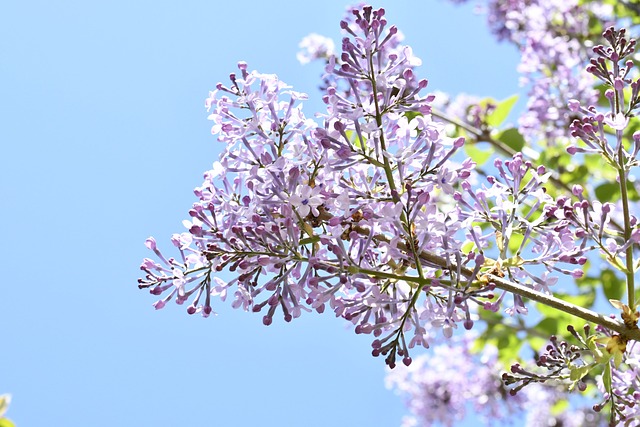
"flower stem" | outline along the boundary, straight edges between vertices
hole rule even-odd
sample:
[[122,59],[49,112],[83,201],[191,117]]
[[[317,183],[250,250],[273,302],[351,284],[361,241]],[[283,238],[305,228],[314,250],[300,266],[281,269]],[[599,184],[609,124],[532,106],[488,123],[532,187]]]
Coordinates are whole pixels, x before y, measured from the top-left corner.
[[[534,290],[530,288],[510,281],[491,274],[487,274],[490,283],[492,283],[498,288],[530,299],[582,319],[602,326],[623,335],[628,339],[633,340],[640,340],[640,329],[629,329],[624,324],[609,317],[571,303],[550,295]],[[430,252],[422,251],[419,255],[420,259],[426,262],[427,264],[445,269],[457,268],[455,262],[451,262],[444,258]],[[471,269],[460,265],[459,272],[466,277],[473,277],[474,273]],[[367,235],[371,232],[366,228],[362,227],[354,227],[354,231]],[[389,242],[388,237],[381,235],[376,235],[373,239],[379,241]],[[404,243],[398,243],[398,248],[402,250],[409,250]],[[420,278],[416,277],[410,277],[411,281],[420,283]]]
[[[632,231],[630,220],[630,215],[627,188],[627,176],[624,163],[625,156],[623,144],[619,142],[618,155],[618,173],[621,196],[621,200],[623,209],[624,229],[624,243],[630,242]],[[626,278],[628,305],[635,312],[636,302],[635,304],[634,268],[633,249],[634,245],[628,245],[625,255],[626,267]]]

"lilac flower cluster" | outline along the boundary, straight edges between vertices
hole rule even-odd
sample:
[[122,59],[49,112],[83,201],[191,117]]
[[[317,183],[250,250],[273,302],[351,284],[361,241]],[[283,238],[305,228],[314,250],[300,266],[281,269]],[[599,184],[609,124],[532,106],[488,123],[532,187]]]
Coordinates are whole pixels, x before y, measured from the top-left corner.
[[484,423],[490,425],[517,412],[521,407],[524,399],[520,396],[509,396],[507,390],[503,387],[498,373],[502,367],[497,359],[497,348],[488,346],[479,354],[472,354],[473,338],[468,334],[431,348],[428,355],[421,355],[408,367],[402,367],[388,371],[385,381],[386,386],[404,396],[411,415],[404,418],[402,426],[428,426],[440,423],[445,426],[452,426],[465,418],[468,410],[472,407],[476,417]]
[[[491,267],[489,272],[540,292],[550,294],[550,287],[558,281],[558,273],[580,279],[583,274],[582,266],[587,260],[585,254],[590,248],[585,235],[576,230],[573,223],[557,213],[556,202],[546,193],[545,184],[550,174],[543,166],[536,167],[530,162],[524,160],[520,152],[508,160],[495,159],[494,166],[498,175],[487,177],[487,181],[478,188],[465,181],[461,184],[462,192],[455,193],[454,198],[463,208],[462,218],[473,218],[473,226],[468,229],[468,237],[479,252],[477,263]],[[497,312],[505,296],[513,296],[513,304],[505,310],[510,315],[528,312],[520,295],[503,291],[497,299],[485,303],[483,308]],[[485,250],[497,251],[497,259],[492,259],[485,255]],[[542,272],[532,266],[543,266]]]
[[525,423],[520,424],[528,427],[553,425],[576,426],[599,425],[597,414],[589,413],[582,408],[570,410],[560,414],[554,414],[553,407],[564,396],[560,390],[552,386],[535,385],[525,388],[522,393],[512,396],[502,383],[498,372],[503,368],[497,357],[498,351],[495,347],[487,346],[479,353],[472,352],[474,338],[469,335],[433,347],[428,354],[417,357],[412,365],[388,371],[385,381],[387,388],[393,389],[405,398],[410,414],[403,419],[402,427],[430,426],[438,423],[445,426],[452,426],[465,419],[468,410],[472,409],[476,421],[489,425],[508,422],[524,414]]
[[[416,346],[428,347],[438,329],[449,339],[460,326],[472,330],[479,308],[496,312],[503,306],[508,315],[528,314],[524,296],[564,309],[550,290],[561,275],[582,278],[589,251],[600,250],[608,261],[626,274],[631,288],[623,331],[638,329],[633,296],[633,249],[640,240],[640,223],[630,214],[625,186],[640,147],[640,134],[627,144],[623,135],[640,100],[640,81],[628,78],[631,62],[619,63],[632,53],[635,43],[612,29],[603,34],[612,48],[598,47],[589,72],[610,86],[611,112],[603,113],[577,99],[569,101],[569,113],[583,117],[572,122],[571,133],[586,144],[569,146],[570,154],[599,153],[619,172],[623,207],[589,200],[579,185],[569,194],[553,198],[545,187],[552,172],[517,153],[506,160],[496,159],[489,173],[479,174],[473,162],[458,155],[465,139],[448,136],[444,124],[432,116],[433,95],[424,94],[428,81],[417,78],[416,68],[420,63],[394,26],[387,25],[384,8],[354,7],[340,25],[343,30],[342,53],[336,57],[328,41],[316,35],[304,41],[302,60],[326,59],[323,98],[326,108],[319,124],[303,115],[301,101],[307,99],[273,75],[250,71],[242,61],[227,85],[219,83],[206,101],[213,133],[224,146],[220,159],[205,174],[183,232],[170,238],[178,257],[166,256],[152,237],[145,242],[157,259],[144,258],[139,285],[159,298],[154,305],[161,310],[170,300],[187,305],[187,313],[213,314],[212,298],[232,299],[232,307],[262,314],[263,325],[270,325],[277,314],[288,322],[305,312],[329,310],[353,324],[356,334],[372,334],[372,355],[382,356],[392,369],[398,359],[411,366],[410,350]],[[575,88],[591,100],[591,83],[575,73],[584,45],[558,35],[584,33],[583,7],[571,2],[526,2],[526,10],[517,8],[519,2],[493,2],[494,15],[504,17],[506,35],[521,44],[525,58],[522,69],[535,78],[526,126],[535,126],[554,139],[569,115],[558,111]],[[485,349],[482,368],[477,367],[466,340],[456,354],[437,347],[431,359],[420,358],[411,368],[392,375],[389,383],[411,395],[413,416],[406,425],[439,421],[449,426],[471,401],[489,421],[521,409],[520,396],[505,402],[506,390],[499,384],[496,355]],[[578,350],[554,341],[541,362],[553,371],[545,377],[518,366],[506,380],[524,385],[561,377],[583,352],[597,349],[586,345]],[[482,122],[494,105],[466,109],[467,121],[485,132]],[[573,16],[552,32],[543,18]],[[607,393],[635,396],[637,388],[605,387]],[[556,402],[556,395],[537,391],[537,401]],[[628,357],[630,369],[619,373],[621,382],[634,370],[634,358]],[[623,224],[613,233],[609,226],[616,221]],[[230,273],[231,280],[221,280],[221,271]],[[592,311],[585,319],[599,319]],[[432,374],[440,370],[446,380]],[[625,105],[625,92],[632,96]],[[607,136],[605,126],[614,130]]]
[[595,2],[580,2],[576,0],[515,0],[503,1],[489,0],[487,5],[488,21],[490,27],[500,40],[507,40],[515,44],[520,50],[521,60],[518,69],[522,74],[521,84],[529,86],[527,106],[519,121],[520,132],[531,139],[540,138],[551,144],[558,138],[566,139],[566,130],[572,118],[572,113],[566,106],[570,99],[578,99],[581,103],[591,104],[597,101],[597,93],[592,80],[580,65],[588,58],[589,40],[594,36],[589,33],[589,20],[595,15],[605,22],[612,22],[612,10]]
[[[544,383],[551,380],[564,383],[571,388],[577,387],[581,392],[587,388],[583,380],[583,376],[572,373],[570,367],[577,369],[587,366],[589,362],[583,359],[583,355],[592,355],[585,340],[577,333],[573,327],[569,325],[569,330],[579,341],[580,345],[571,344],[565,341],[559,340],[557,336],[552,336],[542,355],[537,358],[536,364],[543,372],[534,371],[524,367],[517,363],[511,366],[510,373],[504,373],[502,378],[506,385],[517,384],[509,390],[511,395],[515,395],[531,384]],[[588,337],[590,328],[587,324],[585,331]]]
[[[152,237],[146,243],[161,262],[145,259],[141,267],[146,274],[138,285],[163,298],[154,305],[160,309],[173,297],[179,305],[189,301],[187,312],[211,315],[211,296],[224,300],[232,293],[232,307],[264,313],[263,323],[269,325],[278,310],[287,322],[312,309],[322,313],[327,307],[355,325],[356,333],[374,334],[373,355],[385,355],[391,367],[399,355],[407,365],[411,361],[408,349],[416,345],[428,346],[424,326],[437,323],[447,332],[459,322],[470,322],[468,298],[480,298],[484,290],[465,291],[454,267],[462,243],[455,237],[467,226],[453,200],[454,189],[472,173],[473,162],[455,163],[450,160],[464,140],[448,138],[429,115],[432,96],[422,94],[428,82],[416,78],[413,68],[420,63],[409,48],[399,45],[396,27],[388,27],[383,10],[367,7],[352,10],[349,18],[340,24],[346,33],[340,58],[330,57],[326,71],[332,76],[323,98],[328,108],[321,128],[303,115],[299,102],[306,96],[293,91],[275,76],[247,71],[247,64],[239,63],[240,75],[231,74],[229,87],[219,83],[206,102],[213,124],[212,131],[226,147],[195,193],[199,200],[191,210],[186,232],[171,238],[180,255],[178,259],[163,256]],[[226,283],[215,274],[225,269],[235,276]]]
[[[603,366],[604,373],[598,374],[597,384],[602,394],[602,400],[592,407],[599,414],[607,405],[611,404],[610,420],[612,425],[623,422],[627,425],[636,425],[640,417],[637,404],[640,398],[640,366],[639,362],[640,348],[636,340],[628,345],[624,339],[599,326],[595,330],[595,334],[591,334],[591,328],[585,324],[583,336],[571,324],[567,329],[574,338],[575,344],[552,337],[541,355],[536,360],[537,369],[526,368],[517,363],[512,366],[509,373],[504,373],[502,377],[506,385],[516,385],[509,391],[512,396],[520,395],[523,391],[528,399],[532,384],[552,383],[568,385],[570,389],[576,388],[583,392],[587,387],[585,381],[596,366]],[[621,346],[618,360],[609,354],[609,348]]]
[[[632,184],[629,173],[638,163],[637,157],[640,150],[640,132],[636,131],[627,144],[628,130],[631,126],[631,120],[640,102],[640,78],[632,79],[631,74],[634,64],[629,58],[633,55],[636,43],[635,39],[628,39],[624,29],[618,31],[610,27],[603,34],[604,39],[608,42],[608,46],[598,45],[593,50],[596,55],[591,61],[587,71],[603,82],[607,88],[605,96],[609,101],[610,107],[608,111],[600,111],[593,105],[585,105],[576,100],[570,100],[570,108],[579,118],[574,119],[570,127],[572,136],[581,142],[570,145],[567,150],[571,155],[596,154],[602,157],[612,170],[616,172],[621,194],[620,204],[591,202],[582,197],[582,188],[578,187],[574,188],[574,194],[579,197],[579,202],[574,204],[572,218],[582,230],[583,234],[588,235],[594,240],[606,257],[616,268],[633,276],[633,252],[640,241],[640,225],[636,216],[631,213],[628,193]],[[610,226],[614,221],[616,226]]]

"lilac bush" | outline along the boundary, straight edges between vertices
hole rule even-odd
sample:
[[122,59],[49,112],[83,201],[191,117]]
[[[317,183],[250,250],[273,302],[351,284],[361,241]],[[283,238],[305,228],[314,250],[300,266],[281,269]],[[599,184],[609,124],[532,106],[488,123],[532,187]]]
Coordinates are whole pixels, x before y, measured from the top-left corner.
[[[161,250],[152,236],[145,242],[156,258],[143,260],[139,285],[158,297],[156,310],[173,300],[191,314],[212,315],[214,297],[246,311],[261,312],[264,326],[280,315],[287,323],[307,312],[331,312],[351,323],[356,333],[371,335],[372,355],[383,356],[390,369],[400,360],[410,368],[391,375],[388,383],[409,394],[413,417],[406,425],[453,422],[442,414],[463,412],[471,404],[490,421],[523,408],[524,402],[545,401],[548,407],[565,398],[558,387],[602,393],[595,410],[608,410],[612,421],[633,419],[638,394],[634,343],[639,337],[634,284],[640,228],[632,210],[634,200],[632,168],[637,165],[640,137],[634,112],[639,101],[640,81],[632,77],[634,42],[623,30],[605,29],[588,67],[582,71],[591,26],[581,16],[596,17],[593,6],[563,2],[509,2],[490,2],[492,26],[499,35],[518,44],[524,54],[521,68],[530,83],[529,103],[518,128],[500,129],[514,101],[471,100],[459,115],[426,91],[428,82],[418,77],[419,61],[396,27],[387,23],[385,10],[363,5],[353,7],[340,25],[344,33],[339,57],[329,39],[313,34],[301,42],[300,61],[321,60],[326,64],[321,86],[326,110],[317,122],[304,115],[301,102],[308,98],[272,75],[253,71],[242,61],[226,85],[219,82],[206,101],[213,133],[224,146],[218,161],[205,174],[183,232],[172,236],[175,256]],[[584,303],[587,293],[567,294],[563,282],[596,292],[597,284],[590,266],[595,258],[608,262],[606,294],[622,317],[622,323]],[[498,150],[489,167],[479,167],[472,148],[479,142],[489,142]],[[569,325],[571,345],[555,336],[567,332],[567,315],[597,325],[581,334]],[[576,175],[571,170],[600,158],[599,173]],[[524,343],[540,354],[533,368],[523,366]],[[522,318],[531,311],[556,320],[530,325]],[[441,341],[449,339],[461,349],[454,358],[446,358]],[[606,202],[595,198],[603,184],[618,190]],[[412,363],[415,348],[441,343]],[[447,381],[429,374],[435,369],[450,370]],[[609,103],[606,109],[597,104],[599,89]],[[474,355],[471,341],[489,346]],[[544,16],[554,16],[563,25],[545,24]],[[510,362],[518,362],[502,377],[499,369]],[[481,335],[453,337],[474,329]],[[576,165],[561,171],[555,164]],[[554,162],[541,161],[555,152]],[[600,79],[603,90],[588,75]],[[226,281],[217,273],[227,271]]]

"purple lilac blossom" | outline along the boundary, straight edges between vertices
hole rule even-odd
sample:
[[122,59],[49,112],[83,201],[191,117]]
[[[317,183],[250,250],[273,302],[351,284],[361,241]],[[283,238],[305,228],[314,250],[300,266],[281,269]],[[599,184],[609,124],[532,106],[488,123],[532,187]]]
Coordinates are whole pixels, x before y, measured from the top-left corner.
[[[275,75],[249,71],[246,63],[240,62],[227,87],[219,83],[206,101],[213,133],[226,147],[195,192],[197,199],[184,223],[187,231],[171,237],[179,257],[166,257],[152,237],[145,242],[158,260],[145,259],[140,267],[146,275],[138,284],[160,298],[153,306],[160,310],[173,298],[179,305],[188,302],[188,314],[212,315],[211,297],[232,298],[231,307],[263,313],[262,323],[269,326],[277,312],[288,322],[305,312],[329,310],[353,324],[356,333],[373,334],[373,356],[386,355],[386,363],[394,368],[397,357],[412,368],[394,373],[388,383],[414,396],[408,425],[438,421],[448,425],[462,417],[469,402],[490,422],[519,408],[519,396],[507,402],[497,371],[496,355],[487,348],[480,356],[471,355],[466,341],[457,352],[436,347],[431,358],[422,357],[413,363],[408,351],[416,346],[429,347],[433,327],[450,339],[460,324],[471,330],[478,307],[496,312],[502,305],[509,316],[528,313],[522,296],[497,291],[485,278],[490,273],[549,295],[560,274],[580,278],[587,252],[596,248],[613,258],[640,239],[636,219],[631,240],[622,244],[604,233],[611,218],[612,205],[583,200],[580,189],[554,200],[544,188],[550,173],[515,154],[511,159],[494,161],[494,174],[480,182],[470,159],[457,163],[452,160],[465,139],[448,137],[443,125],[430,116],[434,96],[423,93],[428,82],[417,77],[416,68],[422,62],[403,44],[397,27],[387,25],[384,10],[366,6],[351,9],[341,26],[345,33],[340,57],[309,45],[311,56],[327,55],[324,101],[327,108],[320,125],[304,116],[300,102],[307,96],[294,91]],[[630,121],[619,113],[600,114],[573,99],[568,110],[586,115],[572,125],[572,132],[591,148],[614,158],[620,150],[608,150],[594,129],[596,123],[621,132]],[[533,388],[528,399],[549,406],[558,399]],[[533,42],[527,73],[541,73]],[[552,106],[540,109],[554,115],[535,119],[559,125]],[[617,373],[623,382],[637,367],[631,358],[630,370]],[[234,276],[227,283],[215,275],[224,269]],[[553,58],[567,60],[570,52],[560,52]],[[532,17],[544,11],[532,6]],[[636,98],[640,84],[631,85]]]
[[[523,76],[522,84],[530,86],[526,111],[520,119],[520,131],[523,135],[545,139],[552,143],[555,138],[567,138],[566,128],[572,116],[566,106],[569,99],[575,98],[587,103],[594,103],[597,99],[597,93],[593,87],[594,83],[579,65],[583,63],[587,55],[587,48],[581,40],[589,34],[588,20],[589,16],[587,6],[580,6],[577,0],[544,1],[528,1],[523,5],[521,1],[492,2],[490,8],[495,24],[494,28],[498,34],[503,34],[518,45],[522,54],[519,69]],[[504,17],[503,26],[496,25],[502,20],[498,17]]]
[[525,423],[517,424],[529,427],[540,427],[554,425],[573,427],[598,425],[594,420],[595,416],[586,412],[582,408],[558,414],[554,413],[553,408],[558,401],[564,398],[562,391],[553,387],[535,384],[523,389],[522,393],[511,396],[500,380],[501,365],[497,358],[498,350],[492,346],[487,346],[479,353],[475,354],[471,351],[475,338],[471,332],[431,348],[428,354],[418,356],[409,367],[402,367],[387,371],[385,382],[386,386],[404,397],[410,414],[404,417],[401,426],[406,427],[426,427],[438,423],[444,426],[453,426],[467,417],[468,411],[473,410],[474,420],[485,425],[494,425],[511,422],[518,417],[524,416]]
[[[299,102],[307,96],[296,92],[272,74],[249,72],[246,63],[239,63],[239,74],[230,75],[230,85],[219,84],[206,101],[213,132],[226,147],[195,193],[199,200],[190,211],[191,220],[185,222],[188,231],[172,238],[180,258],[165,257],[151,238],[147,244],[161,262],[146,259],[141,267],[146,274],[139,286],[162,298],[154,305],[158,310],[173,298],[179,305],[189,301],[187,313],[212,314],[211,297],[232,298],[232,307],[264,313],[263,323],[269,326],[278,310],[287,322],[309,310],[330,310],[354,324],[357,333],[374,334],[373,355],[387,355],[387,364],[394,366],[397,355],[410,364],[409,349],[417,345],[428,346],[425,331],[430,324],[440,325],[446,334],[469,317],[468,297],[476,298],[482,291],[465,293],[455,290],[442,277],[442,267],[419,257],[427,252],[454,259],[462,243],[455,238],[465,227],[452,197],[460,178],[469,177],[473,162],[453,163],[449,160],[464,140],[447,138],[440,123],[434,122],[429,115],[432,96],[423,94],[428,82],[417,78],[414,68],[421,63],[409,47],[400,45],[397,28],[388,26],[382,9],[353,9],[341,26],[346,33],[340,58],[330,57],[325,71],[332,76],[323,99],[328,106],[322,127],[304,116]],[[216,276],[216,271],[228,270],[236,276],[226,283]],[[407,112],[421,113],[414,118],[406,117]]]
[[[620,412],[620,417],[621,421],[629,423],[624,425],[636,426],[640,425],[640,394],[640,345],[635,341],[628,345],[625,360],[625,369],[612,369],[612,390],[614,395],[618,397],[617,405]],[[598,386],[605,395],[609,393],[603,386],[602,377],[598,377]]]
[[[474,227],[468,229],[468,240],[475,242],[480,252],[498,249],[498,259],[494,261],[497,273],[508,277],[513,281],[547,294],[552,293],[549,287],[556,283],[559,273],[577,278],[582,276],[582,267],[586,262],[585,252],[593,248],[587,246],[586,236],[575,230],[575,224],[560,213],[553,198],[547,194],[544,185],[550,175],[543,166],[535,167],[531,162],[524,160],[520,152],[507,161],[497,159],[493,162],[498,175],[487,177],[486,182],[472,187],[470,183],[462,181],[462,192],[458,192],[453,196],[462,208],[461,218],[473,218]],[[519,296],[513,294],[513,305],[508,305],[506,311],[508,315],[527,314],[527,309]],[[497,299],[484,304],[485,309],[496,311],[505,297],[512,294],[503,291]],[[524,267],[536,265],[543,266],[546,271],[542,272]],[[515,252],[510,247],[511,239],[519,239]],[[480,224],[485,226],[484,236]],[[533,215],[534,212],[544,212],[540,215]]]
[[[328,108],[320,126],[303,114],[300,102],[307,96],[292,90],[275,75],[248,71],[247,63],[238,63],[239,75],[231,74],[229,86],[219,83],[206,102],[213,133],[226,147],[195,193],[199,200],[189,212],[191,219],[183,223],[188,231],[171,237],[180,257],[166,257],[151,237],[146,243],[160,262],[145,258],[141,267],[146,275],[138,284],[160,298],[154,305],[158,310],[173,298],[179,305],[189,301],[187,313],[213,314],[211,297],[232,298],[232,307],[263,313],[263,324],[269,325],[278,311],[287,322],[307,311],[324,312],[327,308],[354,325],[356,333],[373,334],[373,356],[385,355],[388,366],[394,366],[397,356],[410,365],[409,350],[417,345],[428,347],[426,329],[436,326],[449,338],[461,322],[466,330],[473,326],[472,314],[479,306],[496,312],[509,293],[494,294],[495,286],[472,284],[481,269],[548,294],[559,273],[577,277],[582,273],[557,264],[584,265],[585,237],[575,233],[572,222],[558,213],[558,202],[546,195],[543,187],[549,174],[516,154],[511,160],[495,162],[496,174],[477,184],[473,161],[451,161],[465,139],[448,137],[443,126],[429,115],[434,96],[423,93],[428,81],[418,78],[415,68],[421,63],[408,46],[401,45],[397,28],[387,24],[384,9],[352,8],[341,26],[345,33],[340,57],[330,56],[325,67],[328,77],[323,99]],[[513,295],[513,304],[505,306],[508,315],[526,314],[523,298]],[[522,237],[515,255],[507,250],[515,233]],[[215,274],[225,269],[234,276],[226,283]],[[540,275],[527,270],[531,266],[543,266],[547,271]],[[491,259],[491,240],[497,241],[498,257]],[[461,250],[465,241],[472,242],[472,250]]]
[[[629,145],[625,146],[625,131],[630,125],[630,119],[640,103],[640,79],[634,69],[635,65],[629,58],[634,54],[636,43],[635,39],[627,39],[625,30],[615,30],[612,26],[603,32],[603,38],[608,42],[608,46],[600,45],[593,47],[594,56],[590,61],[587,71],[602,82],[607,88],[605,95],[611,105],[605,110],[598,108],[594,105],[586,105],[577,100],[571,100],[569,107],[576,116],[570,126],[571,134],[576,141],[566,149],[571,155],[594,154],[602,157],[611,170],[624,170],[626,185],[630,185],[629,173],[638,165],[637,157],[640,150],[640,133],[634,132]],[[619,269],[624,270],[624,265],[633,263],[633,249],[640,240],[640,229],[637,217],[630,212],[625,213],[629,208],[626,194],[614,203],[603,203],[587,200],[583,195],[583,189],[579,186],[572,191],[579,201],[572,204],[569,200],[558,200],[558,207],[564,209],[566,217],[575,223],[583,235],[588,236],[598,245],[604,257]],[[625,224],[625,215],[627,222],[623,236],[618,231],[620,224]]]
[[481,354],[473,355],[470,351],[474,338],[468,334],[429,349],[429,354],[418,356],[409,367],[402,367],[392,370],[388,370],[385,382],[387,387],[404,396],[410,415],[404,418],[401,426],[429,426],[439,422],[445,426],[453,426],[465,418],[469,409],[473,406],[474,414],[486,425],[492,424],[502,417],[507,417],[519,409],[522,400],[521,396],[509,396],[508,391],[502,386],[499,374],[500,366],[497,360],[497,350],[487,346]]
[[597,100],[597,92],[594,87],[595,83],[580,65],[588,59],[590,43],[589,19],[596,14],[602,22],[612,22],[612,7],[592,2],[580,2],[576,0],[510,0],[506,1],[488,0],[486,8],[488,24],[499,40],[508,40],[517,46],[521,54],[521,60],[518,69],[522,75],[521,84],[529,88],[526,110],[519,119],[520,132],[533,140],[537,139],[546,140],[548,144],[554,144],[559,138],[566,141],[568,137],[566,130],[573,117],[567,106],[569,99],[576,99],[585,104],[594,104]]

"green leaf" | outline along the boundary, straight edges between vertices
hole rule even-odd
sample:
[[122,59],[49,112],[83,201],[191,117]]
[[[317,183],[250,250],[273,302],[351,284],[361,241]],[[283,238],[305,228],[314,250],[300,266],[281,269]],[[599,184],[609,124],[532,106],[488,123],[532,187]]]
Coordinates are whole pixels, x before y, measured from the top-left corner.
[[560,298],[573,304],[581,307],[588,308],[592,307],[595,301],[596,296],[595,292],[590,292],[581,294],[573,295],[569,295],[556,293],[555,295]]
[[570,380],[573,381],[568,388],[569,391],[573,391],[575,387],[582,378],[588,374],[590,370],[590,366],[586,365],[582,366],[576,366],[572,365],[570,368]]
[[480,352],[488,345],[492,345],[499,349],[499,361],[505,366],[510,366],[514,361],[519,359],[520,350],[523,344],[523,340],[519,338],[513,328],[503,324],[505,320],[501,314],[492,312],[487,310],[480,310],[479,314],[482,319],[486,321],[486,329],[475,341],[473,345],[473,352]]
[[512,362],[518,358],[518,354],[523,343],[516,335],[513,331],[508,331],[508,333],[502,335],[497,341],[496,346],[499,350],[499,361],[506,365]]
[[535,327],[535,329],[545,332],[549,336],[553,335],[557,335],[559,332],[559,322],[557,318],[547,317],[539,322]]
[[562,181],[565,182],[570,182],[575,183],[584,182],[589,176],[589,168],[584,165],[578,165],[578,166],[564,173]]
[[588,348],[592,351],[593,356],[596,362],[600,364],[604,364],[608,365],[608,361],[610,360],[611,356],[606,349],[602,348],[597,345],[597,339],[595,335],[591,335],[587,340],[587,344]]
[[501,125],[507,117],[518,99],[518,95],[514,95],[502,101],[499,101],[495,109],[487,118],[487,124],[493,127],[497,127]]
[[600,185],[595,189],[595,193],[598,200],[603,203],[610,202],[615,199],[618,199],[620,192],[619,185],[614,182],[608,182]]
[[312,243],[316,243],[320,241],[320,236],[314,235],[313,236],[304,238],[299,241],[300,246],[301,245],[304,245]]
[[527,338],[527,343],[532,350],[536,352],[540,352],[542,348],[544,348],[548,343],[548,339],[544,339],[540,337],[534,336],[532,336]]
[[519,132],[516,128],[510,128],[500,132],[497,136],[498,140],[504,143],[515,151],[518,152],[522,150],[525,144],[525,140],[523,136]]
[[461,248],[461,252],[467,254],[471,252],[476,246],[474,242],[469,240],[464,243]]
[[[521,233],[513,233],[510,238],[508,246],[511,253],[516,253],[522,244],[524,237]],[[513,257],[511,258],[517,259],[518,263],[514,264],[507,264],[507,266],[518,266],[522,265],[522,258],[518,255],[517,258]]]
[[625,288],[624,284],[612,270],[607,269],[601,272],[601,276],[600,277],[603,291],[607,299],[612,300],[621,300],[625,293]]
[[1,420],[0,418],[0,427],[15,427],[15,424],[10,420],[6,418],[2,418]]
[[479,166],[484,165],[491,156],[493,152],[489,147],[483,148],[479,147],[478,144],[470,144],[468,143],[464,145],[464,149],[467,155]]
[[617,173],[615,169],[610,167],[610,165],[603,159],[602,155],[590,154],[586,154],[584,157],[584,163],[589,171],[589,175],[588,179],[594,182],[601,180],[611,183],[615,183],[617,178]]
[[413,118],[424,115],[422,113],[415,111],[406,111],[404,114],[408,121],[411,121]]
[[610,393],[612,389],[611,364],[607,363],[604,370],[603,375],[603,384],[605,388],[606,391]]
[[[597,276],[584,276],[575,280],[575,282],[578,288],[583,290],[592,292],[601,286],[602,281],[601,277]],[[588,261],[583,267],[583,271],[591,271],[590,262]]]
[[573,365],[571,366],[570,367],[570,380],[573,381],[578,381],[588,374],[591,368],[587,365],[581,366],[577,366]]

